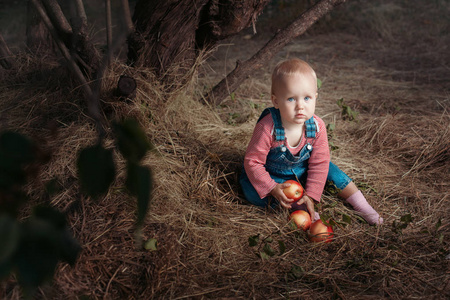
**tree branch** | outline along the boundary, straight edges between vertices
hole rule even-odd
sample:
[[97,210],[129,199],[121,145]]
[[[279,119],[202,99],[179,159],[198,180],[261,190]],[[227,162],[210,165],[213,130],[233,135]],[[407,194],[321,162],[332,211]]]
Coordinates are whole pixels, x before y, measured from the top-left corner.
[[[41,0],[48,14],[46,14],[55,28],[59,35],[63,40],[66,45],[69,45],[70,39],[72,33],[72,29],[64,14],[61,9],[61,8],[56,0]],[[35,3],[35,1],[32,2]]]
[[10,69],[13,67],[13,63],[11,59],[12,55],[12,54],[5,41],[4,40],[4,39],[0,32],[0,65],[5,69]]
[[83,25],[83,27],[87,27],[87,16],[85,10],[84,5],[82,0],[73,0],[75,7],[77,17],[81,18]]
[[346,2],[346,0],[322,0],[302,14],[289,25],[279,32],[270,40],[254,55],[249,59],[236,65],[236,68],[231,72],[208,93],[205,98],[205,102],[218,105],[229,95],[238,88],[248,75],[263,66],[264,63],[268,61],[287,44],[292,40],[302,34],[314,24],[318,20],[324,16],[336,6]]
[[[84,5],[82,0],[72,0],[71,3],[71,14],[70,21],[72,28],[73,33],[72,36],[72,42],[71,46],[77,45],[81,37],[85,36],[85,34],[87,27],[87,17],[85,11]],[[86,63],[78,57],[79,63]]]
[[90,40],[87,32],[88,30],[87,18],[82,0],[75,0],[71,1],[71,12],[70,23],[72,27],[72,31],[68,39],[62,37],[62,39],[68,49],[69,49],[72,56],[81,69],[83,73],[92,76],[97,70],[99,66],[100,55],[95,47]]
[[133,32],[134,28],[131,16],[131,14],[128,0],[121,0],[123,12],[124,19],[127,30],[127,36]]
[[[107,48],[108,50],[111,49],[112,41],[112,30],[111,11],[111,1],[109,0],[105,0],[105,4],[106,24],[106,28]],[[107,59],[107,64],[109,64],[110,60],[110,59],[109,55]]]
[[39,0],[31,0],[35,6],[37,11],[41,17],[44,23],[48,29],[54,40],[67,62],[70,70],[79,81],[81,83],[81,87],[85,94],[86,103],[88,108],[88,112],[95,122],[96,123],[98,132],[102,135],[104,131],[102,124],[103,119],[102,115],[100,111],[100,105],[98,97],[95,96],[90,87],[87,81],[76,62],[70,54],[69,51],[63,42],[59,37],[58,33],[44,10],[44,9]]

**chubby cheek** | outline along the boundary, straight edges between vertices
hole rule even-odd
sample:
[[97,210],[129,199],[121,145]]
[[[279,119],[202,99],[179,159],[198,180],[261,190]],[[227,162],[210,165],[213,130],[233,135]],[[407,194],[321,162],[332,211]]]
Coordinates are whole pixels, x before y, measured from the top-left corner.
[[315,110],[315,101],[308,106],[309,112],[310,110],[313,114]]

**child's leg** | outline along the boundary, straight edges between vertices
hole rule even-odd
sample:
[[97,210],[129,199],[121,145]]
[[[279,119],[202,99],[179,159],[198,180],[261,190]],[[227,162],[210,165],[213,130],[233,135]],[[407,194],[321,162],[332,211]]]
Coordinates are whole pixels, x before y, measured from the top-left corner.
[[261,199],[253,186],[247,176],[244,169],[243,168],[239,181],[246,199],[248,201],[254,205],[261,207],[267,207],[270,205],[271,207],[275,207],[277,203],[274,200],[271,204],[268,197]]
[[379,225],[383,223],[383,220],[367,201],[362,193],[345,173],[338,168],[337,166],[330,162],[330,166],[327,180],[331,181],[341,190],[338,194],[338,196],[344,199],[353,206],[352,207],[370,224],[375,225],[373,224]]
[[350,182],[344,190],[343,190],[337,195],[343,198],[352,205],[355,210],[360,213],[360,214],[369,224],[374,225],[374,224],[379,225],[383,223],[383,218],[379,216],[379,215],[367,201],[362,193],[356,186],[353,182]]

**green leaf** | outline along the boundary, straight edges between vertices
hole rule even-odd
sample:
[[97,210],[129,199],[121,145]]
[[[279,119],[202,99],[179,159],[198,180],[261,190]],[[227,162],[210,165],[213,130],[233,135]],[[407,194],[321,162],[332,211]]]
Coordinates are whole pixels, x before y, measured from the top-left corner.
[[343,214],[342,217],[342,221],[348,224],[352,224],[352,220],[351,217],[345,214]]
[[68,229],[65,215],[59,211],[55,208],[47,205],[37,205],[33,210],[32,218],[44,221],[51,225],[55,231],[55,246],[58,250],[59,255],[58,259],[65,261],[72,265],[74,264],[77,258],[80,251],[81,251],[81,247],[77,241],[72,237],[72,235]]
[[289,274],[293,276],[293,277],[298,279],[299,278],[303,275],[305,271],[304,270],[301,266],[298,266],[294,265],[291,269],[289,273]]
[[81,252],[82,248],[77,240],[73,237],[71,232],[66,227],[60,234],[59,250],[60,254],[60,258],[64,261],[68,263],[72,266],[74,266],[78,257],[80,252]]
[[276,254],[272,247],[268,244],[266,243],[263,248],[263,252],[267,254],[267,255],[271,257],[275,255]]
[[27,195],[21,190],[5,191],[1,191],[1,188],[0,191],[0,205],[0,213],[4,213],[8,214],[13,217],[15,217],[19,215],[21,206],[28,201]]
[[218,220],[214,217],[211,216],[208,220],[206,226],[212,228],[213,228],[218,224]]
[[327,124],[326,128],[328,132],[331,132],[335,130],[335,125],[334,123],[331,123]]
[[153,148],[144,130],[140,126],[136,120],[132,119],[128,119],[122,122],[114,124],[114,130],[117,140],[117,145],[121,153],[126,160],[137,163],[144,157],[147,152]]
[[272,237],[268,237],[264,239],[264,242],[271,243],[273,242],[273,238]]
[[340,98],[342,99],[337,100],[337,104],[342,110],[342,118],[344,119],[348,118],[351,121],[357,121],[358,112],[355,111],[350,108],[352,107],[350,107],[344,103],[344,98]]
[[142,224],[145,218],[147,211],[150,199],[152,188],[152,176],[151,171],[149,168],[135,164],[130,162],[128,165],[127,172],[126,186],[129,191],[132,195],[137,197],[137,216],[138,214],[137,223],[138,225]]
[[8,260],[10,260],[13,254],[18,246],[20,238],[20,227],[16,220],[7,215],[0,215],[0,264],[4,263]]
[[438,239],[441,245],[443,242],[444,238],[444,234],[441,232],[438,237]]
[[20,246],[16,254],[16,265],[18,272],[18,279],[21,286],[28,290],[32,290],[52,278],[59,258],[58,243],[58,233],[50,222],[37,218],[31,218],[22,225],[22,230],[23,235],[21,241]]
[[409,223],[400,223],[398,226],[399,229],[403,229],[407,228],[408,224]]
[[411,223],[413,218],[412,218],[411,214],[405,214],[407,215],[403,215],[400,219],[400,221],[405,223],[407,224]]
[[56,177],[52,179],[45,184],[45,190],[48,195],[48,196],[52,196],[62,191],[63,190],[63,186],[59,183],[58,179]]
[[280,240],[278,241],[279,247],[280,252],[279,255],[283,255],[284,254],[286,250],[286,246],[284,242]]
[[320,89],[322,85],[322,81],[318,78],[317,79],[317,88]]
[[39,205],[33,208],[33,216],[47,221],[52,224],[55,228],[60,229],[65,228],[66,224],[66,222],[65,215],[60,212],[54,208],[50,206],[46,205]]
[[78,156],[77,163],[78,172],[82,190],[91,197],[96,198],[104,194],[106,194],[115,177],[115,168],[112,150],[105,149],[100,145],[96,145],[81,150]]
[[294,221],[294,220],[291,219],[288,223],[288,225],[289,229],[293,231],[297,231],[298,228]]
[[256,246],[257,245],[259,241],[259,237],[260,235],[258,234],[256,235],[250,236],[248,239],[249,246],[252,247]]
[[15,132],[10,131],[6,131],[0,134],[0,156],[13,160],[16,164],[22,164],[31,163],[35,159],[34,148],[33,142],[23,135]]
[[26,173],[24,169],[26,165],[32,163],[35,159],[35,148],[33,143],[26,137],[17,133],[9,131],[6,131],[0,134],[0,188],[6,189],[10,189],[15,186],[24,184],[26,181]]
[[264,252],[262,250],[259,254],[259,257],[264,260],[266,260],[270,259],[270,256]]
[[324,225],[329,226],[331,226],[331,223],[330,216],[326,214],[321,214],[320,217],[320,219]]
[[54,272],[59,261],[65,261],[73,265],[81,249],[77,241],[74,239],[66,226],[61,226],[61,220],[65,216],[52,207],[42,207],[21,225],[21,237],[19,246],[16,252],[14,262],[18,272],[18,280],[25,290],[31,291],[45,282],[53,278]]
[[442,221],[440,217],[437,223],[436,222],[435,229],[438,230],[442,225]]
[[10,259],[4,261],[0,261],[0,280],[9,276],[12,270],[13,266],[12,260]]
[[149,239],[145,242],[144,247],[147,250],[152,251],[156,251],[157,249],[157,244],[158,244],[156,239],[152,238]]
[[335,142],[330,141],[329,144],[331,151],[335,151],[336,150],[340,148],[333,143]]
[[330,227],[331,226],[333,228],[337,226],[337,222],[333,219],[330,219],[328,223]]

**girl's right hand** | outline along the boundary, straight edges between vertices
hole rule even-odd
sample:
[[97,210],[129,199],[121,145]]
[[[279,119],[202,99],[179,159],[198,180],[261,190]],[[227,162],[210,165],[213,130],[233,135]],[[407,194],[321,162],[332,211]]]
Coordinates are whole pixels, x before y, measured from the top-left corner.
[[291,207],[291,204],[295,201],[292,199],[287,198],[283,191],[283,190],[291,185],[290,183],[280,183],[282,184],[277,184],[270,193],[282,206],[288,209],[292,208]]

